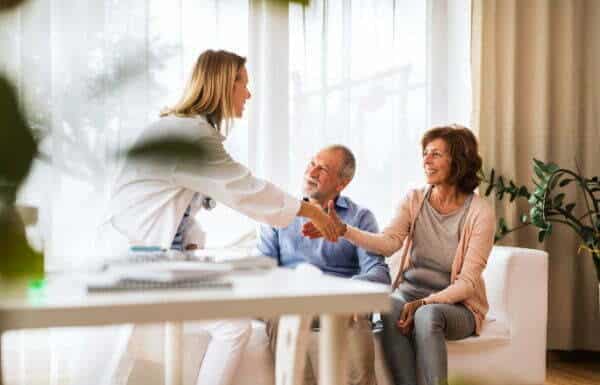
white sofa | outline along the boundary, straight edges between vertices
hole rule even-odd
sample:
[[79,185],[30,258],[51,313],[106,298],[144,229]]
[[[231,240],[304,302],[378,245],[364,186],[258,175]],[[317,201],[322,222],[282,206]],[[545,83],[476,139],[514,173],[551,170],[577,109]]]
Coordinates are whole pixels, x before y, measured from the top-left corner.
[[[545,366],[548,268],[547,253],[537,250],[495,246],[484,274],[490,306],[490,314],[484,325],[481,336],[458,341],[448,342],[450,376],[459,376],[482,379],[484,384],[544,384]],[[72,381],[73,376],[67,374],[66,369],[73,369],[72,345],[78,343],[73,330],[49,332],[14,332],[4,336],[4,367],[6,384],[48,384],[52,373],[64,378],[51,383],[87,385],[88,381]],[[140,338],[144,346],[137,346],[137,358],[126,381],[121,377],[108,382],[113,384],[144,385],[162,384],[162,353],[161,324],[152,327],[140,328],[140,333],[147,333],[148,338]],[[255,321],[252,335],[234,385],[274,385],[274,370],[263,323]],[[193,385],[209,336],[201,331],[187,329],[185,343],[184,380],[186,385]],[[97,342],[115,337],[109,328],[99,328],[100,334],[96,333],[95,344],[84,343],[78,350],[84,354],[78,358],[77,368],[88,365],[83,377],[97,380],[99,376],[90,374],[103,372],[92,364],[99,364],[108,352],[100,354],[102,344]],[[379,338],[375,334],[376,362],[376,372],[379,385],[391,384],[384,362]],[[65,354],[54,354],[54,358],[48,362],[48,354],[57,350],[58,343],[51,343],[53,338],[69,348],[64,349]],[[36,346],[45,346],[44,352],[19,350],[18,345],[33,350],[32,339],[37,341]]]
[[[493,250],[484,273],[490,307],[490,312],[480,336],[447,343],[449,359],[449,375],[482,380],[484,384],[543,384],[545,379],[545,365],[547,306],[548,258],[547,253],[539,250],[497,246]],[[251,339],[234,385],[274,385],[274,371],[263,323],[255,322]],[[138,362],[128,384],[160,384],[161,379],[156,370],[149,369],[161,359],[159,354],[144,363]],[[186,342],[188,348],[187,357],[200,357],[209,337],[207,334],[196,333],[189,336]],[[392,384],[383,359],[379,338],[375,334],[376,350],[376,372],[379,385]],[[186,369],[185,383],[192,385],[195,373],[192,367],[197,361]]]
[[448,342],[449,374],[480,378],[484,384],[543,384],[545,380],[548,289],[548,254],[541,250],[495,246],[484,274],[490,308],[487,320],[479,337],[473,337],[458,341]]

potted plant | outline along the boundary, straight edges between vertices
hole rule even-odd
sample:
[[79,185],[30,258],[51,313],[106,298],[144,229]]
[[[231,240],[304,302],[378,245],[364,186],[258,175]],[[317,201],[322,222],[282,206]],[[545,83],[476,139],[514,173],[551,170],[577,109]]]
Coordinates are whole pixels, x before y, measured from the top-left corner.
[[[581,242],[578,252],[589,253],[593,261],[600,287],[600,180],[599,176],[589,177],[583,176],[580,170],[575,171],[560,167],[553,163],[546,163],[533,158],[533,166],[534,176],[532,181],[535,187],[531,193],[526,186],[519,186],[512,180],[507,181],[501,176],[497,176],[493,168],[488,175],[482,172],[482,180],[488,185],[484,194],[488,196],[495,192],[495,196],[499,201],[507,197],[511,203],[518,199],[527,199],[530,212],[520,215],[520,223],[511,228],[503,217],[498,219],[495,241],[498,241],[508,234],[526,226],[535,226],[538,230],[538,241],[542,242],[552,234],[553,224],[560,224],[568,226],[576,233]],[[574,188],[580,192],[583,197],[581,207],[567,197],[566,191],[568,187]]]

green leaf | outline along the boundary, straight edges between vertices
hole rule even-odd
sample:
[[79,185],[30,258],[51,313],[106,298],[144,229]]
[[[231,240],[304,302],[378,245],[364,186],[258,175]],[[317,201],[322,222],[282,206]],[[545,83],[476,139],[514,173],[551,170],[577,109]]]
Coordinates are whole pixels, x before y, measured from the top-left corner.
[[15,90],[6,79],[0,77],[0,182],[6,186],[12,186],[16,189],[23,181],[28,173],[34,158],[37,153],[37,145],[21,111],[20,111]]
[[26,2],[24,1],[26,0],[0,0],[0,11],[8,10],[8,9],[16,7]]
[[554,197],[553,204],[554,207],[559,207],[562,205],[565,195],[564,193],[560,193]]
[[545,163],[535,158],[533,158],[534,165],[534,169],[536,167],[542,170],[545,168]]
[[530,213],[530,219],[532,224],[537,227],[542,229],[546,227],[541,210],[536,206],[535,206],[531,208]]
[[490,172],[490,176],[488,188],[486,189],[485,190],[485,197],[490,196],[490,195],[494,189],[494,177],[496,173],[493,168]]
[[528,190],[525,186],[521,186],[519,190],[519,194],[520,196],[529,198],[530,194]]
[[588,226],[583,226],[580,231],[580,235],[583,240],[587,245],[593,245],[596,237],[594,229]]
[[543,164],[538,166],[537,162],[534,167],[534,171],[540,182],[540,184],[545,185],[548,179],[548,175],[545,170],[545,166]]
[[3,209],[0,213],[0,248],[3,254],[0,260],[0,280],[5,279],[14,279],[29,278],[38,279],[43,277],[44,271],[43,255],[31,248],[27,240],[24,226],[19,215],[13,207]]
[[498,200],[502,200],[504,196],[505,190],[504,180],[502,176],[499,176],[497,181],[496,192],[496,196]]
[[541,200],[544,198],[545,193],[546,189],[542,187],[537,187],[535,190],[533,195],[534,195]]
[[552,233],[553,225],[551,223],[547,223],[547,224],[545,231],[545,235],[547,239]]
[[504,190],[505,186],[504,184],[504,180],[502,176],[501,176],[499,177],[498,178],[498,183],[499,189]]
[[528,200],[528,203],[532,206],[536,205],[538,201],[542,200],[535,195],[536,194],[531,194]]
[[132,159],[147,161],[157,161],[161,162],[166,160],[177,159],[185,159],[183,161],[206,160],[212,149],[210,145],[206,143],[195,141],[191,141],[187,138],[169,137],[171,138],[154,139],[138,144],[126,152],[126,156]]
[[538,233],[538,240],[540,243],[543,242],[546,236],[546,231],[544,230],[540,230]]
[[568,185],[570,183],[576,179],[570,178],[564,178],[566,179],[562,179],[559,184],[560,187],[564,187]]
[[549,163],[545,165],[545,171],[549,174],[551,174],[556,172],[561,169],[560,168],[557,164],[553,163]]
[[551,190],[555,188],[557,185],[560,179],[559,177],[555,177],[553,174],[549,179],[550,182],[551,180],[551,183],[549,187]]
[[502,233],[503,234],[505,234],[508,230],[507,225],[505,219],[501,217],[498,221],[498,227]]

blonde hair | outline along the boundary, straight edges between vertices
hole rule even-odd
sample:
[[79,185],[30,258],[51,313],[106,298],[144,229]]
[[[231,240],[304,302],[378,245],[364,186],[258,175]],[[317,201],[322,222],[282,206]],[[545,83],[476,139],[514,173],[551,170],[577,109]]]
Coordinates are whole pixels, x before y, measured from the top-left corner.
[[222,121],[226,121],[226,131],[230,126],[234,116],[234,111],[231,97],[234,84],[240,70],[245,64],[246,58],[230,52],[222,50],[217,51],[207,50],[198,57],[190,78],[187,83],[182,98],[173,106],[160,112],[160,116],[174,115],[188,117],[200,115],[204,115],[217,129],[221,130]]

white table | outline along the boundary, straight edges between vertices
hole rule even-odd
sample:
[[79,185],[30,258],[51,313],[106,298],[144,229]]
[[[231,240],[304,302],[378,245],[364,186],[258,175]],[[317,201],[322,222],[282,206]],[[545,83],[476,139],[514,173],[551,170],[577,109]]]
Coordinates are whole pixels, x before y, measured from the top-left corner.
[[324,385],[342,384],[344,380],[343,365],[339,365],[341,354],[337,341],[344,338],[344,315],[352,313],[363,313],[389,310],[389,289],[383,285],[322,275],[308,275],[277,267],[269,272],[234,275],[234,289],[190,290],[171,290],[101,294],[87,294],[83,284],[66,275],[50,277],[46,286],[34,296],[25,297],[0,293],[0,332],[17,329],[116,324],[167,322],[167,345],[165,376],[165,385],[181,385],[181,322],[185,321],[228,318],[267,317],[287,314],[321,314],[320,348],[325,361],[333,364],[320,373],[320,383]]

